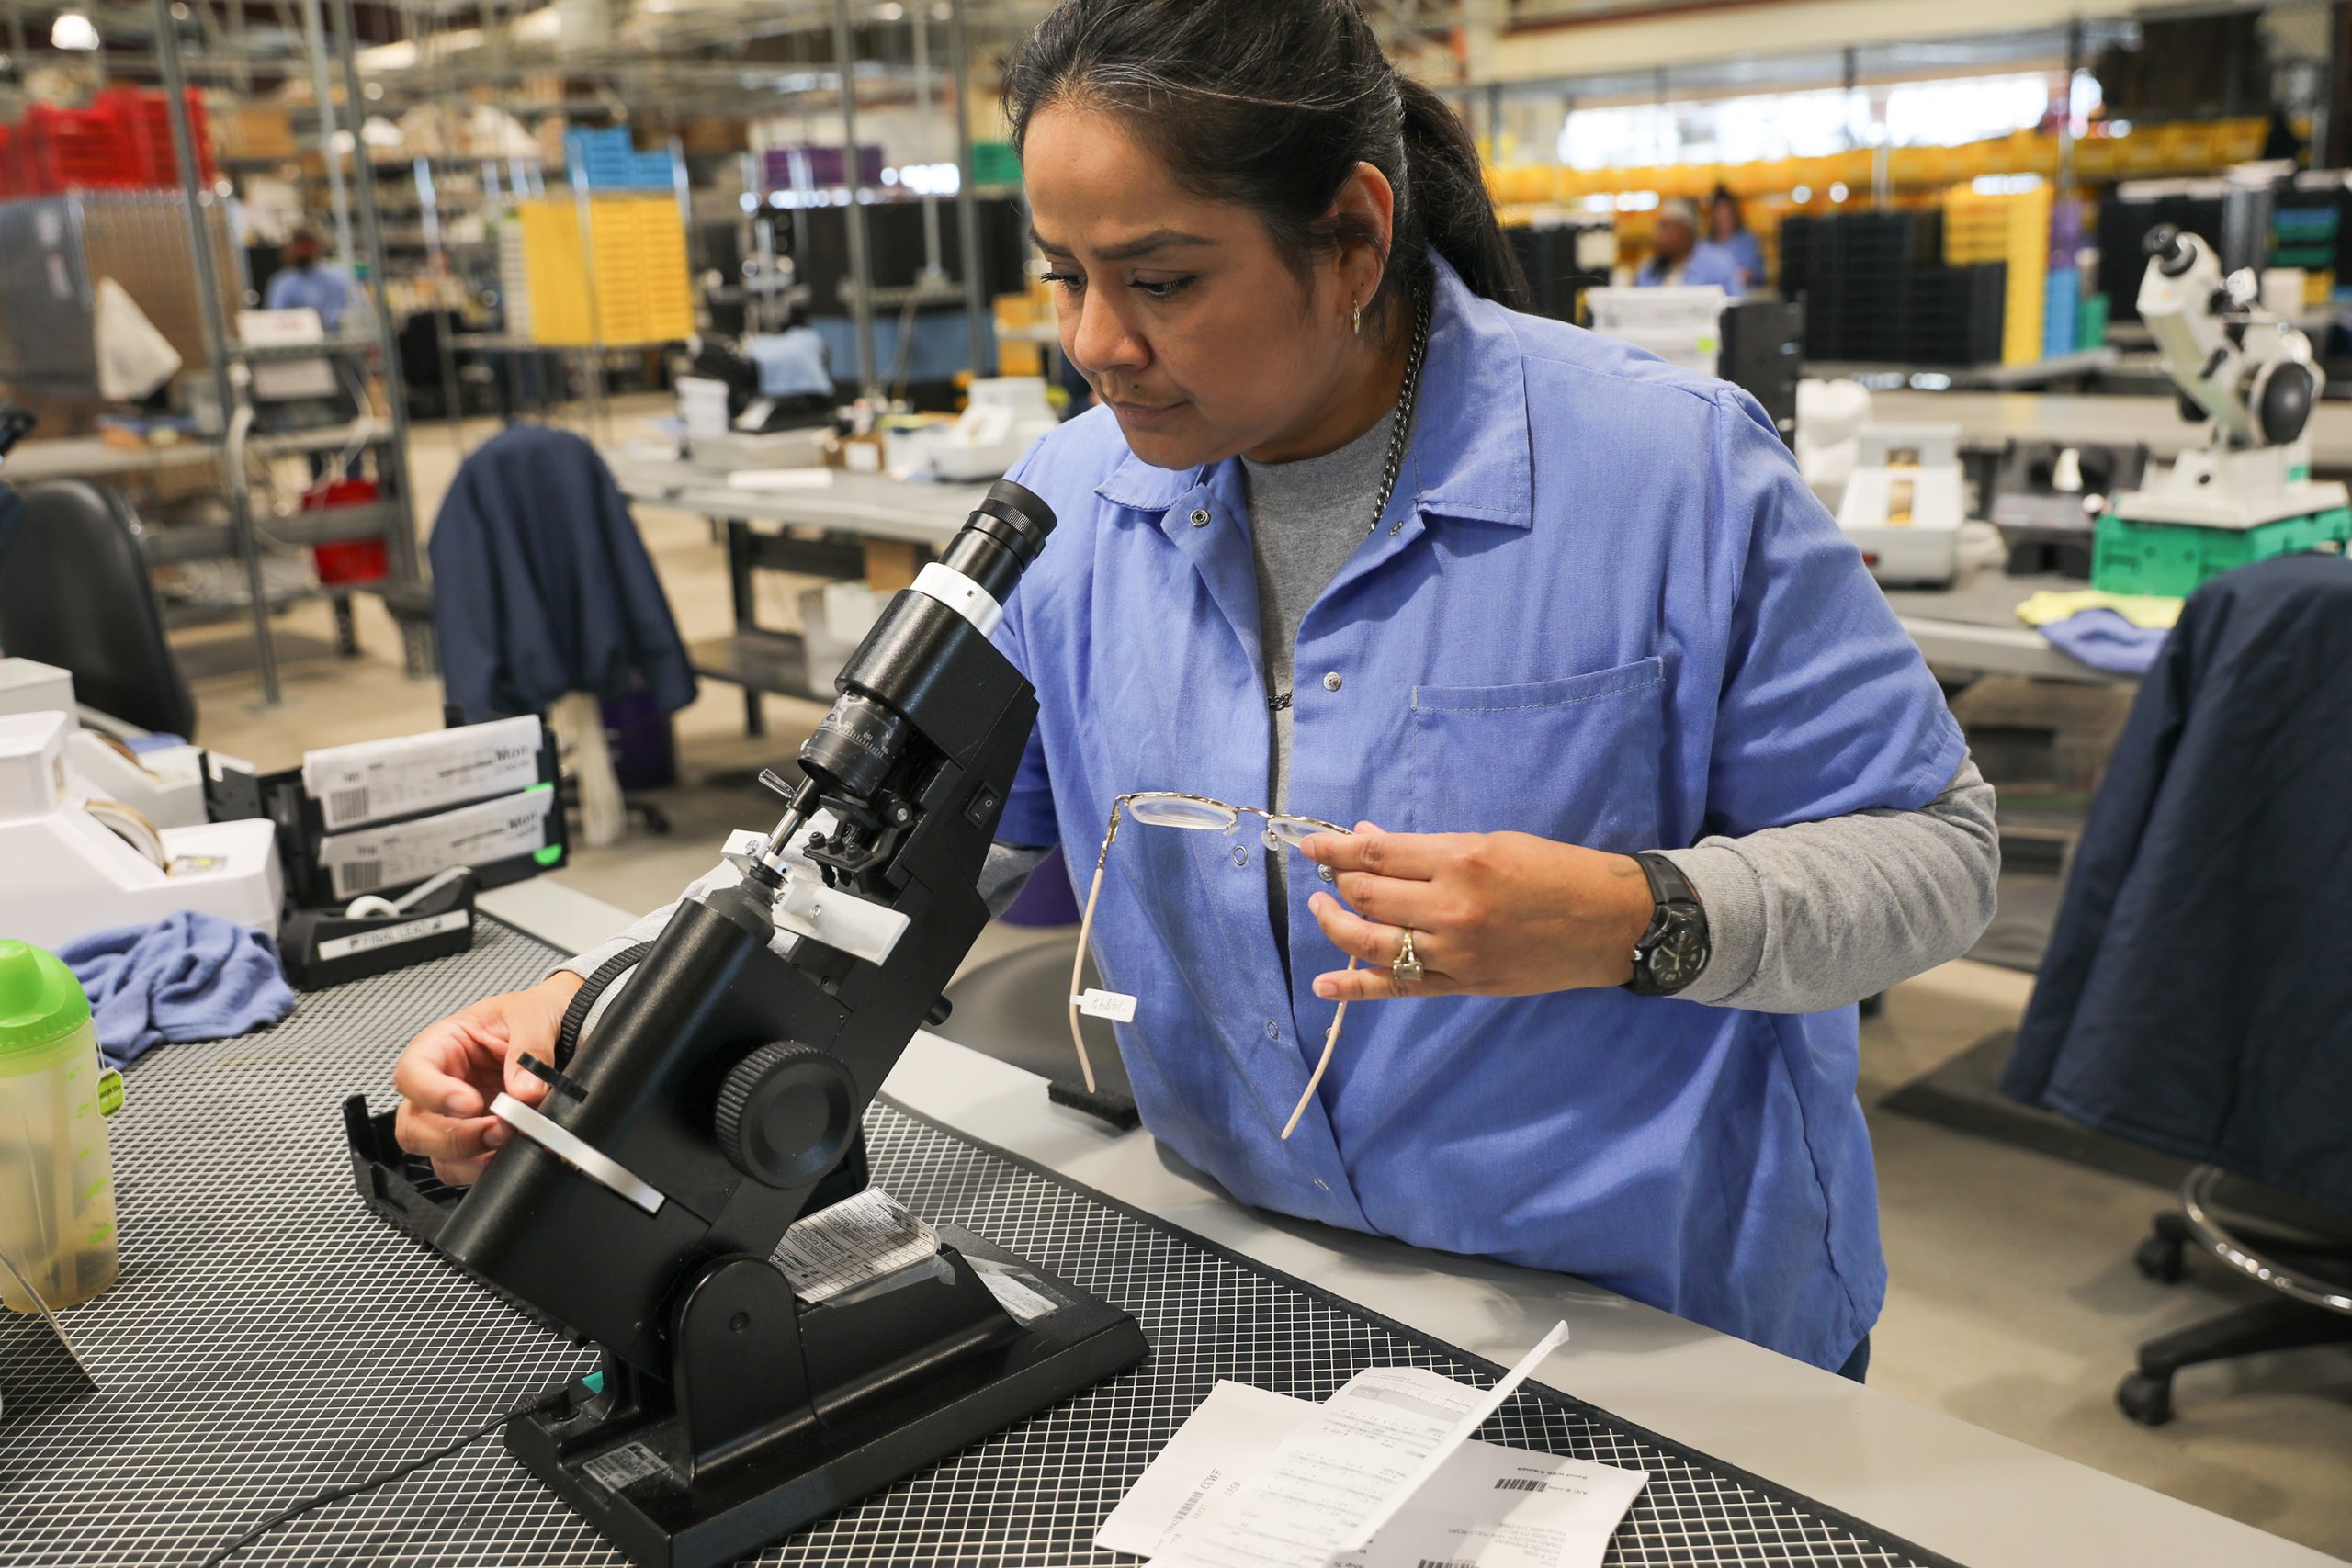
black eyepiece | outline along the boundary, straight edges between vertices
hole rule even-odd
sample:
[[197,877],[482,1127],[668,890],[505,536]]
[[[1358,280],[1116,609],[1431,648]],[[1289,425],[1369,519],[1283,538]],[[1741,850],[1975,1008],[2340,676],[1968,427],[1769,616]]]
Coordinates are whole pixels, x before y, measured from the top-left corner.
[[943,563],[967,577],[1001,604],[1024,570],[1036,559],[1056,525],[1055,514],[1042,498],[1014,481],[1001,479],[992,485],[942,558]]

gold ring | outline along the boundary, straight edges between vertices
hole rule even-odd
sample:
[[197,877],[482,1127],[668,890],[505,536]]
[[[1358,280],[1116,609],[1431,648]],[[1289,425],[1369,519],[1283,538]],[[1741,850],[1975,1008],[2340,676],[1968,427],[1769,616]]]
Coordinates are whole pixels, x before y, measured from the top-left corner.
[[1413,932],[1408,927],[1402,930],[1402,941],[1399,953],[1390,965],[1393,979],[1399,985],[1419,982],[1423,977],[1423,966],[1416,955]]

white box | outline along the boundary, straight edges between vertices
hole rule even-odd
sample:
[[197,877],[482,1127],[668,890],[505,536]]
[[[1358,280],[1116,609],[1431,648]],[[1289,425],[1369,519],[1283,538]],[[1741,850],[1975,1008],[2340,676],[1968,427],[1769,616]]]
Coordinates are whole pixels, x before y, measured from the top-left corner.
[[77,713],[72,677],[69,671],[25,657],[0,658],[0,715],[59,711],[72,717]]
[[834,679],[873,627],[890,596],[854,581],[842,581],[806,591],[800,597],[808,689],[812,697],[828,703],[834,697]]
[[1595,332],[1630,343],[1683,368],[1712,377],[1717,373],[1720,353],[1720,318],[1729,300],[1724,289],[1715,286],[1694,287],[1613,288],[1588,289],[1586,296]]

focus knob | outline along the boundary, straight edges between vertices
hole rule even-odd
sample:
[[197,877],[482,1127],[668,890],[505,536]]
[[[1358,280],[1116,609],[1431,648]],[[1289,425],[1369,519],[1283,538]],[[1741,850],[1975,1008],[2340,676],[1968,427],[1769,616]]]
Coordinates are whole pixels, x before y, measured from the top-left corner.
[[831,1054],[797,1045],[773,1043],[756,1049],[731,1068],[718,1096],[714,1129],[721,1153],[741,1172],[768,1186],[788,1188],[811,1183],[842,1158],[856,1131],[855,1082],[845,1066]]

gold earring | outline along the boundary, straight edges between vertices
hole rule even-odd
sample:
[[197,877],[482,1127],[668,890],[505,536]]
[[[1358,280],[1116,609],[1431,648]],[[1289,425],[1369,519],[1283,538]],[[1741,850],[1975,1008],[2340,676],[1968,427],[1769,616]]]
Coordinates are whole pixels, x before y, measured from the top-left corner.
[[1358,303],[1351,308],[1351,335],[1360,337],[1361,332],[1362,304]]

